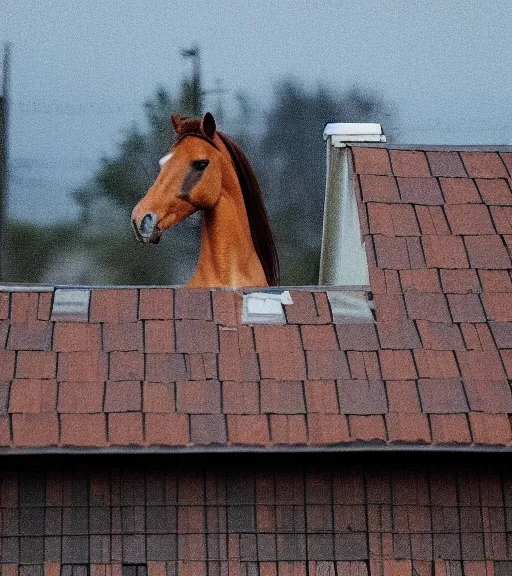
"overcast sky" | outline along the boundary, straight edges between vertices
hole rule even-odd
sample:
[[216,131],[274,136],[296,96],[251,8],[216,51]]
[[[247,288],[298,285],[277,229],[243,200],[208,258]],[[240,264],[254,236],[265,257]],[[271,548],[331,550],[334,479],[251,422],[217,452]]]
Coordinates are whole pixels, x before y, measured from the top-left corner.
[[263,106],[271,100],[273,84],[285,75],[293,75],[313,87],[319,82],[341,90],[355,84],[379,91],[397,110],[400,143],[512,144],[512,0],[368,0],[361,2],[342,0],[88,0],[82,3],[69,0],[0,0],[0,41],[12,43],[10,143],[12,168],[10,207],[12,216],[34,215],[40,221],[74,216],[75,210],[65,194],[92,174],[101,156],[114,150],[125,128],[141,117],[141,106],[159,84],[175,90],[189,67],[180,57],[179,50],[196,42],[201,46],[204,82],[212,88],[220,78],[228,91],[225,102],[228,109],[236,90],[246,90]]

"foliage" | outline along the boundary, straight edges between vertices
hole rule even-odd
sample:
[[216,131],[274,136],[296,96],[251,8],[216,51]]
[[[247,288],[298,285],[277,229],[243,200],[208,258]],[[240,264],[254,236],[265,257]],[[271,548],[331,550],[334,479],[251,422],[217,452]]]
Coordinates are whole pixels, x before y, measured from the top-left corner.
[[389,113],[383,102],[375,95],[354,87],[339,95],[323,86],[309,91],[295,80],[286,79],[275,86],[274,103],[265,115],[265,130],[260,143],[259,154],[255,161],[264,188],[267,192],[267,201],[280,254],[281,264],[281,284],[286,285],[317,285],[320,255],[325,187],[326,153],[322,135],[326,122],[377,122]]
[[[45,228],[17,222],[11,225],[13,264],[11,278],[17,281],[36,281],[45,278],[44,271],[53,262],[53,272],[45,277],[55,281],[63,269],[70,266],[70,257],[65,257],[66,251],[78,255],[71,259],[77,273],[70,278],[75,282],[98,284],[184,284],[193,272],[199,251],[198,218],[192,218],[165,232],[158,246],[140,245],[133,237],[130,225],[131,210],[152,184],[158,173],[158,159],[165,155],[175,139],[170,117],[173,113],[190,114],[202,104],[202,90],[198,76],[184,82],[176,99],[161,86],[145,104],[146,126],[144,130],[134,125],[127,130],[115,154],[104,157],[93,179],[72,194],[82,210],[79,223]],[[376,95],[354,88],[338,95],[322,85],[309,90],[296,80],[286,79],[275,86],[273,102],[267,111],[261,110],[247,94],[237,94],[238,116],[232,117],[226,130],[245,149],[261,182],[280,257],[282,285],[315,285],[318,280],[325,183],[325,146],[322,135],[325,124],[332,121],[355,122],[380,121],[389,114],[389,109]],[[33,263],[32,271],[25,265],[26,261]],[[82,255],[82,266],[76,264]]]
[[8,222],[9,257],[8,281],[27,282],[41,281],[55,254],[72,246],[76,227],[74,223],[57,224],[52,226],[37,225],[29,222],[15,221]]

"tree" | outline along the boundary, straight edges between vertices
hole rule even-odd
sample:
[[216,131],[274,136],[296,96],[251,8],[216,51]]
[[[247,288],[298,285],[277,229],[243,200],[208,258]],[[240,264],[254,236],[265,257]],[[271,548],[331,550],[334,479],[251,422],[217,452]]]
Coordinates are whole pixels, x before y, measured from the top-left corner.
[[76,191],[74,196],[82,209],[82,231],[80,237],[83,248],[92,258],[97,265],[91,269],[97,283],[98,276],[104,282],[116,284],[176,284],[186,282],[198,256],[199,246],[199,227],[197,218],[190,218],[167,232],[158,246],[140,245],[133,237],[130,224],[130,214],[133,208],[153,183],[158,173],[158,160],[165,155],[176,139],[170,118],[173,113],[196,116],[202,113],[204,91],[201,83],[199,47],[195,46],[182,52],[183,58],[192,58],[193,68],[191,79],[183,79],[177,99],[160,86],[154,96],[144,104],[147,126],[145,132],[134,126],[129,129],[119,146],[118,154],[104,158],[93,180]]
[[198,253],[198,228],[196,220],[192,219],[167,232],[159,246],[141,245],[134,240],[130,224],[130,214],[133,208],[153,183],[158,173],[158,159],[165,155],[176,139],[170,118],[173,113],[190,114],[190,84],[184,81],[179,98],[175,99],[162,87],[144,105],[148,129],[144,132],[134,126],[127,132],[116,155],[104,158],[94,180],[75,192],[75,198],[82,209],[82,245],[96,262],[95,277],[99,276],[106,282],[116,284],[159,284],[184,283]]
[[322,86],[308,92],[297,80],[287,79],[276,85],[273,104],[266,114],[264,131],[257,160],[257,167],[264,187],[281,260],[281,281],[283,285],[313,285],[317,283],[320,256],[325,188],[325,177],[326,153],[322,135],[325,124],[331,122],[379,122],[390,114],[388,108],[377,95],[353,87],[340,95]]

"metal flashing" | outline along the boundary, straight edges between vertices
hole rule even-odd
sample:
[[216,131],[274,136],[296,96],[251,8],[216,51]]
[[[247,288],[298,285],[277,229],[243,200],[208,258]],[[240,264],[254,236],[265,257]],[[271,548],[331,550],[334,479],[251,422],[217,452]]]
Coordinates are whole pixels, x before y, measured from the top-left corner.
[[366,299],[364,295],[357,295],[334,291],[328,291],[327,295],[332,312],[334,324],[343,324],[374,323],[374,318],[371,305]]
[[0,284],[0,292],[52,292],[55,290],[54,286],[44,285],[40,284],[18,283],[6,283],[4,284]]
[[381,124],[375,123],[329,123],[324,127],[323,138],[325,140],[330,139],[330,145],[337,147],[344,147],[347,142],[386,142],[386,138],[383,133]]
[[357,202],[353,184],[352,166],[350,152],[347,148],[337,148],[332,146],[327,141],[327,172],[322,241],[319,281],[319,285],[335,285],[354,286],[369,285],[369,274],[365,246],[362,239]]
[[288,291],[272,289],[266,291],[254,292],[243,295],[242,323],[247,324],[286,324],[286,319],[282,304],[294,304]]
[[56,321],[87,322],[89,316],[90,290],[61,288],[56,288],[52,308],[51,320]]

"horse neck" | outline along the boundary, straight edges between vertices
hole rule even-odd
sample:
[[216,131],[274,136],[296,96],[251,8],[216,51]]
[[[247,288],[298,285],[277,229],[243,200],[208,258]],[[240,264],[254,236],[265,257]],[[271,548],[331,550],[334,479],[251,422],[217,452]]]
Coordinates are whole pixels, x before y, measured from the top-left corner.
[[196,270],[188,286],[262,286],[267,285],[265,275],[252,241],[249,223],[242,192],[238,179],[227,150],[224,148],[227,159],[223,164],[221,184],[222,190],[219,200],[213,209],[203,212],[201,231],[201,249]]

